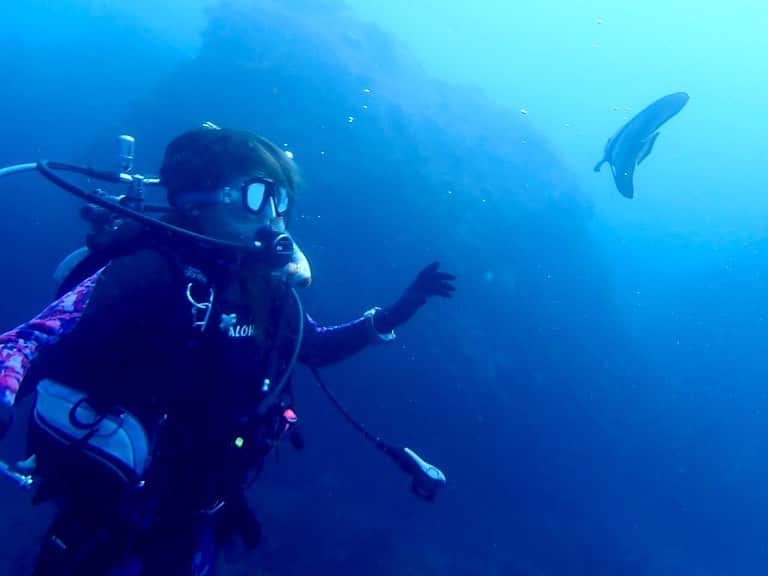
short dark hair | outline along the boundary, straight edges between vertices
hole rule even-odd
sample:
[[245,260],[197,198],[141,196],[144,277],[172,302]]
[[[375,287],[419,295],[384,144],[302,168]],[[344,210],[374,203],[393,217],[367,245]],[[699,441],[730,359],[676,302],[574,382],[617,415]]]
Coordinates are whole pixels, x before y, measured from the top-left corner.
[[259,171],[287,188],[290,194],[294,195],[299,182],[298,169],[286,153],[267,139],[247,131],[217,128],[208,125],[184,133],[172,140],[166,148],[160,175],[161,182],[167,191],[169,204],[175,205],[177,196],[182,193],[215,190],[230,184],[233,178]]

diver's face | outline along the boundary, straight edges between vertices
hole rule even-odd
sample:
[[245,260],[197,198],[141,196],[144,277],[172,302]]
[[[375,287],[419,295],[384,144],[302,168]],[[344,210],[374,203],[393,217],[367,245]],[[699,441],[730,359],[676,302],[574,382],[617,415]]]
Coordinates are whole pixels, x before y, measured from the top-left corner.
[[278,232],[285,232],[284,218],[276,215],[255,215],[245,211],[242,207],[229,204],[215,204],[208,206],[204,206],[197,209],[197,219],[201,233],[224,240],[247,244],[254,241],[257,231],[266,227]]

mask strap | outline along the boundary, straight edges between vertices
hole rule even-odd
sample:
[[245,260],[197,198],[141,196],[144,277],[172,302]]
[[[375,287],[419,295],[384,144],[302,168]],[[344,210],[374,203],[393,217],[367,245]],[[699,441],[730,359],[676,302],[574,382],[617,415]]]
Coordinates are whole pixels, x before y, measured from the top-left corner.
[[221,189],[208,191],[192,192],[181,194],[176,200],[177,207],[182,208],[186,208],[200,205],[221,204],[230,204],[237,201],[241,193],[237,190],[229,187]]

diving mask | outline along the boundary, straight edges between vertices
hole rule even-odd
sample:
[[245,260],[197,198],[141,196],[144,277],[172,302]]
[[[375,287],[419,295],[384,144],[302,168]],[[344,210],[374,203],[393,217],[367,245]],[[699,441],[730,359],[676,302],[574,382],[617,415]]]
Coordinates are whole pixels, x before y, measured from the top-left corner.
[[247,212],[259,216],[265,215],[270,218],[282,217],[287,213],[290,203],[287,189],[269,178],[258,176],[243,181],[239,186],[230,186],[211,191],[195,192],[188,192],[181,195],[177,202],[183,206],[191,206],[211,204],[231,204],[240,203]]

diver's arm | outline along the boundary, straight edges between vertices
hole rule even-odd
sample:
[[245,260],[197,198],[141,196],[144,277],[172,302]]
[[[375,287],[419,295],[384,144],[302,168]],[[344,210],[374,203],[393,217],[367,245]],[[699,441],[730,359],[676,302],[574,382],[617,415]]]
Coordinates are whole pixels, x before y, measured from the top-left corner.
[[390,306],[381,310],[373,319],[374,327],[381,333],[390,333],[396,328],[408,322],[419,309],[424,306],[431,297],[451,298],[455,290],[454,282],[456,276],[441,271],[439,262],[433,262],[419,272],[415,280],[410,284],[397,301]]
[[41,354],[57,345],[64,338],[78,337],[87,343],[90,355],[97,363],[102,351],[121,345],[131,327],[149,325],[164,302],[163,298],[151,297],[163,294],[156,288],[167,285],[170,272],[168,262],[159,254],[146,251],[114,260],[49,305],[35,318],[0,336],[0,405],[11,408],[16,400],[25,377]]
[[299,359],[304,364],[314,367],[321,367],[341,361],[359,352],[371,344],[379,340],[373,327],[371,316],[367,314],[351,322],[332,326],[323,326],[319,324],[309,315],[305,315],[305,330]]
[[438,262],[434,262],[422,270],[397,301],[387,308],[374,308],[365,313],[362,317],[352,322],[336,326],[323,327],[307,315],[305,321],[305,333],[299,360],[310,366],[319,367],[340,361],[360,351],[370,344],[382,341],[389,341],[395,338],[394,329],[404,324],[431,298],[436,296],[450,298],[455,290],[453,283],[455,276],[440,271]]
[[24,377],[35,359],[43,349],[54,344],[74,329],[87,307],[98,277],[102,273],[102,269],[82,282],[72,290],[53,302],[33,319],[0,336],[0,402],[7,407],[13,406]]

